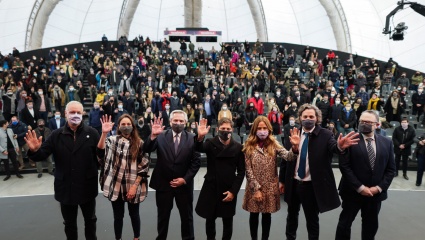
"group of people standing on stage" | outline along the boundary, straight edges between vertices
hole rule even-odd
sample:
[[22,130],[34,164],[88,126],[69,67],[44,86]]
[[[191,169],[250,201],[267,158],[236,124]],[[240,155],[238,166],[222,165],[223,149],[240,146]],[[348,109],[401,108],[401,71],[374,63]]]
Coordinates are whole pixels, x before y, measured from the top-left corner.
[[[392,140],[373,133],[380,123],[375,111],[366,111],[360,116],[359,133],[351,132],[344,136],[335,137],[332,132],[320,126],[322,112],[316,107],[309,104],[302,105],[298,112],[301,128],[290,128],[290,145],[285,148],[274,138],[272,125],[266,117],[258,116],[253,123],[247,140],[243,146],[232,139],[233,123],[229,118],[221,118],[217,125],[217,137],[204,139],[210,129],[204,117],[197,125],[197,135],[183,130],[188,122],[187,113],[178,109],[170,114],[170,128],[166,131],[161,118],[154,118],[151,124],[151,134],[145,143],[139,138],[134,121],[130,115],[125,114],[118,118],[116,135],[109,135],[114,125],[109,116],[102,116],[102,133],[100,137],[96,130],[82,123],[83,105],[73,100],[66,107],[67,124],[44,141],[33,131],[28,132],[25,139],[30,150],[28,154],[34,161],[39,161],[52,154],[56,160],[55,183],[55,199],[60,202],[67,239],[78,239],[77,214],[80,205],[85,222],[85,239],[96,239],[96,216],[95,212],[98,180],[98,163],[102,169],[100,179],[103,195],[111,201],[114,218],[115,239],[121,239],[122,234],[125,202],[127,203],[135,240],[141,236],[140,225],[139,205],[147,196],[149,161],[148,153],[157,151],[157,162],[151,177],[149,186],[156,190],[157,220],[157,239],[167,239],[170,216],[174,200],[181,216],[181,239],[194,239],[193,208],[194,178],[200,167],[200,152],[207,153],[207,173],[194,211],[206,220],[205,227],[207,239],[216,239],[216,218],[223,218],[223,239],[232,239],[233,217],[236,213],[237,197],[245,175],[247,180],[242,208],[250,213],[249,226],[252,239],[269,239],[271,214],[280,210],[280,194],[285,193],[284,198],[288,205],[286,232],[287,239],[296,239],[300,206],[304,209],[309,239],[319,239],[319,214],[340,207],[340,202],[331,165],[332,154],[339,154],[342,177],[339,187],[339,193],[342,199],[342,209],[336,232],[336,239],[350,239],[351,225],[360,209],[362,213],[362,239],[373,239],[378,229],[378,216],[382,201],[387,198],[387,191],[395,172]],[[283,159],[279,175],[277,163],[278,156]],[[261,213],[262,232],[258,233],[259,217]]]

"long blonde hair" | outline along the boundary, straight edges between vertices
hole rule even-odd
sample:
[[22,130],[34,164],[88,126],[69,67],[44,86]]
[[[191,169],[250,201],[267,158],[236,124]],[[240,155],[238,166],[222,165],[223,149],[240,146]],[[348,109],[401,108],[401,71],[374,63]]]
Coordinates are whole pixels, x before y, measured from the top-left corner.
[[254,121],[247,140],[245,143],[242,151],[244,152],[247,157],[251,156],[255,150],[260,140],[257,136],[256,133],[260,122],[264,122],[267,127],[269,133],[268,137],[264,140],[264,148],[266,153],[270,156],[274,157],[275,155],[275,150],[280,149],[284,148],[283,147],[276,139],[272,134],[273,130],[269,120],[266,117],[262,116],[258,116]]

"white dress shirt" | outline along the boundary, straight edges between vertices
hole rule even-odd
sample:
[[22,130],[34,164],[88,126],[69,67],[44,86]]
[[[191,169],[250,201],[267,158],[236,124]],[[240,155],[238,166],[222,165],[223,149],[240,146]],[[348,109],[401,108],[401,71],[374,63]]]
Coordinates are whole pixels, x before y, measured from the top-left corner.
[[298,175],[298,170],[300,161],[301,151],[304,141],[306,137],[305,137],[304,133],[308,133],[310,134],[314,131],[315,127],[314,127],[309,131],[304,131],[304,129],[302,130],[301,135],[300,143],[299,147],[300,147],[298,156],[297,157],[297,162],[295,170],[294,178],[297,180],[302,181],[312,181],[309,169],[309,158],[308,153],[307,151],[306,160],[306,165],[305,176],[302,180]]

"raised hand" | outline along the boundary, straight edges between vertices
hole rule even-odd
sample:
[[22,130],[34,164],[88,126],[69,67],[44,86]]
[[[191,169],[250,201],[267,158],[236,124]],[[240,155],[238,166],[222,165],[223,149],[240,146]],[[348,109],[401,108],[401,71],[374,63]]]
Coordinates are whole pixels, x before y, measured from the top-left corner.
[[196,121],[197,132],[198,134],[198,138],[201,139],[207,134],[208,134],[209,130],[210,130],[210,126],[207,126],[207,119],[204,118],[200,120],[199,125]]
[[42,141],[42,137],[41,135],[38,139],[34,130],[28,130],[28,131],[25,138],[24,136],[24,140],[26,141],[27,145],[30,150],[30,151],[35,152],[41,147]]
[[295,127],[292,129],[290,129],[290,138],[289,136],[290,141],[293,146],[298,146],[300,142],[300,131]]
[[349,133],[344,137],[343,138],[342,133],[339,135],[338,140],[338,145],[340,149],[344,151],[347,148],[353,145],[356,145],[360,139],[358,137],[359,135],[360,134],[353,131]]
[[103,115],[101,119],[100,120],[100,121],[102,125],[102,133],[107,133],[111,132],[114,125],[113,121],[112,123],[111,120],[111,116],[109,115],[110,116],[106,115]]
[[151,133],[152,137],[155,137],[162,133],[165,127],[164,125],[163,127],[163,122],[162,118],[159,118],[155,117],[153,121],[151,119]]

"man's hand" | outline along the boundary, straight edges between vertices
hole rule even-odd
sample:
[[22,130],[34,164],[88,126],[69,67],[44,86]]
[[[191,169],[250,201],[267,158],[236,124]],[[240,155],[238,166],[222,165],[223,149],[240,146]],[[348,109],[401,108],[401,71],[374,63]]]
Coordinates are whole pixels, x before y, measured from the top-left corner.
[[371,192],[370,188],[366,187],[360,192],[361,195],[369,197],[373,197],[373,193]]
[[349,133],[348,133],[344,138],[341,132],[338,138],[338,147],[343,151],[347,148],[353,145],[359,144],[358,143],[359,139],[358,137],[359,135],[360,134],[353,131]]
[[199,125],[196,121],[196,125],[198,134],[198,140],[200,140],[204,138],[208,133],[210,129],[210,126],[207,126],[207,119],[203,118],[202,118],[199,123]]
[[232,194],[230,191],[227,191],[222,194],[224,195],[228,195],[221,201],[225,202],[229,202],[233,200],[234,198],[233,192]]
[[30,151],[35,152],[41,147],[42,141],[42,137],[41,135],[38,139],[35,131],[33,131],[29,130],[24,138]]
[[405,145],[404,144],[400,144],[402,145],[399,145],[400,150],[401,149],[405,149]]
[[170,186],[174,188],[179,187],[187,183],[186,182],[183,178],[175,178],[177,179],[173,179],[170,183]]
[[2,154],[7,156],[8,154],[8,152],[6,150],[2,152]]
[[292,129],[290,129],[290,134],[289,138],[292,145],[297,146],[299,145],[300,141],[300,131],[295,127]]
[[164,119],[155,117],[153,121],[151,119],[151,140],[155,139],[158,135],[162,133],[165,127],[164,125],[163,127],[163,120]]
[[373,187],[369,188],[372,194],[375,195],[379,194],[380,193],[378,188],[376,187]]
[[279,183],[279,190],[280,194],[284,194],[284,191],[285,187],[284,183],[280,182]]

